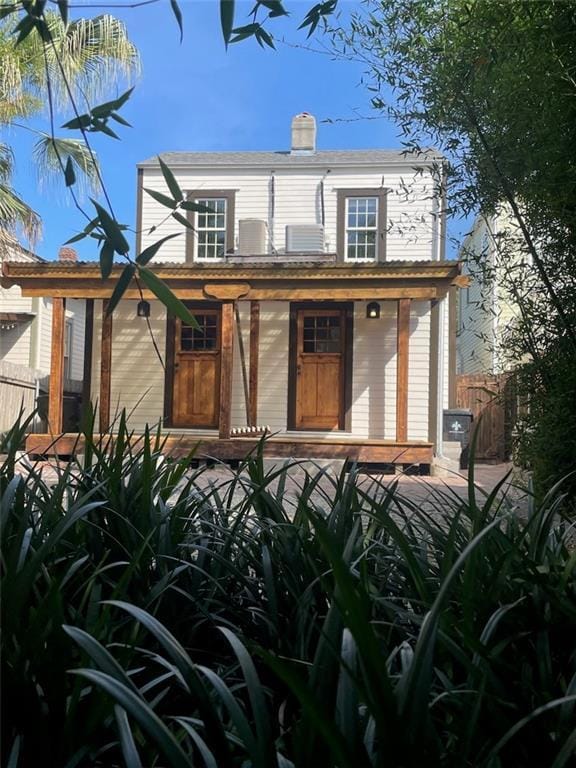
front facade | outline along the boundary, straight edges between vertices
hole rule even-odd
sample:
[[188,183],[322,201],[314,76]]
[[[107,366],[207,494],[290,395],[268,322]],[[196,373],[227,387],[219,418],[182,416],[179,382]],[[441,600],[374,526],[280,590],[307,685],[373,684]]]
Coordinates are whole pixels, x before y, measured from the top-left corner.
[[441,412],[449,404],[454,351],[450,338],[451,299],[461,278],[458,263],[444,261],[444,228],[441,214],[441,159],[432,154],[411,156],[389,151],[317,152],[313,119],[303,114],[293,121],[291,152],[270,153],[168,153],[162,156],[187,198],[205,209],[186,213],[190,227],[185,230],[158,200],[169,192],[157,159],[144,162],[138,168],[138,251],[169,234],[183,233],[164,244],[150,266],[191,309],[199,326],[195,329],[168,315],[163,305],[145,292],[149,321],[138,315],[139,289],[132,285],[111,317],[102,312],[121,267],[103,284],[96,265],[81,264],[74,267],[45,265],[33,271],[11,265],[4,269],[4,282],[17,281],[26,294],[53,287],[59,297],[89,297],[87,331],[89,350],[86,373],[93,402],[98,402],[101,431],[113,426],[116,408],[126,408],[134,431],[162,422],[170,432],[174,449],[201,441],[201,453],[231,459],[245,454],[255,443],[246,433],[248,426],[273,433],[266,447],[270,455],[352,457],[363,461],[430,464],[433,452],[441,453]]

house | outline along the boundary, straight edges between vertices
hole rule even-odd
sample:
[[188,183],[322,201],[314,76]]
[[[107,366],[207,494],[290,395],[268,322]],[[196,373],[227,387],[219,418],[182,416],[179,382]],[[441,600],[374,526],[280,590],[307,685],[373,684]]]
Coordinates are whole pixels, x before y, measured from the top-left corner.
[[[8,288],[0,287],[0,432],[8,429],[14,422],[23,403],[26,416],[35,408],[38,395],[47,390],[51,363],[52,298],[40,296],[23,296],[19,287],[15,285]],[[70,300],[66,309],[64,331],[63,370],[66,393],[80,391],[83,376],[84,334],[84,300]],[[46,263],[43,259],[26,249],[6,233],[2,233],[0,249],[0,264],[6,261],[17,264],[38,265]],[[75,259],[75,251],[63,248],[60,252],[60,259]]]
[[[54,323],[53,350],[63,349],[62,304],[69,297],[87,298],[87,376],[92,400],[97,406],[100,432],[115,428],[115,412],[125,407],[135,433],[161,421],[170,433],[165,449],[177,453],[198,445],[199,454],[225,459],[241,458],[256,445],[256,436],[245,433],[248,426],[271,432],[265,448],[266,455],[353,459],[364,462],[429,466],[442,451],[442,412],[450,403],[455,367],[455,293],[462,280],[459,263],[445,259],[445,226],[442,210],[442,158],[436,153],[411,154],[396,150],[318,151],[314,118],[306,113],[293,118],[290,150],[274,152],[169,152],[161,155],[189,199],[201,204],[211,212],[187,212],[193,228],[185,230],[153,196],[169,192],[156,157],[138,164],[138,252],[171,232],[183,234],[164,243],[150,266],[193,311],[199,326],[196,330],[167,314],[165,307],[141,286],[131,285],[111,316],[104,310],[123,265],[115,265],[111,279],[102,282],[97,263],[4,264],[4,285],[19,285],[25,296],[52,295],[60,308]],[[64,434],[55,444],[52,437],[61,431],[60,370],[54,362],[50,409],[50,433],[29,438],[29,450],[71,452],[77,436]]]
[[502,205],[496,214],[488,216],[477,216],[459,251],[458,258],[462,262],[464,273],[470,277],[469,285],[460,290],[458,299],[457,346],[457,374],[501,374],[512,367],[509,354],[508,334],[514,321],[518,316],[518,309],[513,297],[514,290],[527,285],[525,268],[527,264],[526,258],[522,256],[521,240],[514,236],[514,227],[510,214]]

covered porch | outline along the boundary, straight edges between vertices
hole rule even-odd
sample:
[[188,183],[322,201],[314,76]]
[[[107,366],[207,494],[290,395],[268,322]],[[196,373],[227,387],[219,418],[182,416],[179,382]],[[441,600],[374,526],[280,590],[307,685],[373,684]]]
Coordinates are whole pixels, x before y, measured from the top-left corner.
[[[97,264],[4,264],[3,284],[19,284],[24,295],[53,297],[48,433],[29,435],[25,447],[31,454],[67,455],[81,450],[82,436],[62,432],[64,317],[66,298],[86,299],[84,401],[96,404],[99,435],[113,434],[116,411],[135,406],[125,395],[129,388],[128,350],[134,357],[133,378],[139,378],[138,360],[151,351],[134,341],[151,327],[148,318],[138,318],[140,335],[130,337],[126,329],[134,324],[139,302],[151,302],[160,346],[155,400],[143,414],[151,427],[161,421],[166,439],[164,450],[172,455],[188,454],[195,447],[197,457],[228,461],[241,459],[256,448],[260,437],[238,433],[238,426],[270,428],[263,452],[270,458],[348,459],[366,464],[431,465],[437,439],[442,401],[451,394],[440,392],[444,364],[444,320],[453,315],[455,288],[462,280],[457,262],[399,262],[373,265],[354,264],[156,265],[155,272],[181,300],[206,317],[215,312],[218,319],[217,376],[208,370],[209,350],[192,354],[182,347],[184,337],[180,321],[161,312],[151,294],[131,284],[117,313],[108,315],[105,308],[122,268],[119,264],[108,281],[102,281]],[[373,434],[370,412],[362,413],[358,380],[378,344],[388,344],[387,428]],[[182,394],[191,390],[181,371],[187,365],[213,394],[212,414],[192,415]],[[325,333],[317,319],[302,329],[306,317],[335,318],[333,332],[339,322],[339,347],[304,348]],[[410,346],[415,314],[421,317],[427,345],[424,363]],[[381,334],[374,332],[366,311],[372,303],[388,318]],[[424,415],[409,417],[409,404],[426,396]],[[266,312],[284,329],[273,338]],[[270,373],[275,359],[284,379]],[[270,404],[276,397],[278,416],[274,421]],[[363,329],[370,326],[369,340],[362,342]],[[142,419],[134,429],[136,440],[143,427]],[[142,372],[140,386],[147,386],[149,376]],[[315,390],[312,399],[305,392]]]

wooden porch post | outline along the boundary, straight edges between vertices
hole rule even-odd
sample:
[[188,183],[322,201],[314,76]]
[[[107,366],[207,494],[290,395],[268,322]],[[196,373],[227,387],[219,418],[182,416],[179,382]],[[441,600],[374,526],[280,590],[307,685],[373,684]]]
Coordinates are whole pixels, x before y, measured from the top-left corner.
[[259,346],[259,330],[260,302],[254,300],[250,302],[250,346],[249,369],[249,426],[257,426],[258,380]]
[[83,381],[82,396],[82,418],[84,419],[88,413],[92,394],[91,390],[92,370],[93,342],[94,299],[86,299],[85,304],[85,318],[84,351]]
[[65,299],[54,297],[52,301],[52,321],[50,374],[48,408],[48,428],[52,435],[57,435],[61,433],[63,428],[63,402],[64,380],[64,354],[65,332]]
[[221,335],[221,357],[220,380],[220,403],[219,436],[222,440],[230,438],[231,426],[232,375],[233,371],[233,345],[234,323],[234,301],[223,301],[222,306]]
[[408,428],[408,388],[410,311],[411,299],[399,299],[398,303],[397,316],[397,373],[396,396],[396,440],[402,442],[407,440]]
[[99,430],[101,434],[107,432],[110,426],[111,384],[112,331],[113,327],[112,314],[107,314],[108,299],[102,301],[102,316],[101,339],[100,362],[100,385],[99,408]]

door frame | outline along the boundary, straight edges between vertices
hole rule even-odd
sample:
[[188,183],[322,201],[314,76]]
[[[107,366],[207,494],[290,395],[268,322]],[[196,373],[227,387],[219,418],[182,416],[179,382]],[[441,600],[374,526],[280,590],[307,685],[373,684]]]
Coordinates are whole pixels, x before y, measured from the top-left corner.
[[290,431],[309,432],[326,431],[318,428],[304,428],[296,426],[296,401],[298,340],[297,317],[299,310],[340,310],[344,316],[344,334],[342,355],[342,363],[344,368],[342,394],[338,431],[351,432],[352,383],[353,367],[353,332],[354,302],[335,302],[331,301],[313,302],[290,302],[289,340],[288,393],[287,427]]
[[[176,316],[168,311],[166,323],[165,371],[164,384],[164,409],[163,423],[165,427],[173,427],[174,376],[175,372],[175,350]],[[219,310],[221,323],[222,306],[222,302],[206,301],[184,301],[185,306],[194,314],[203,312],[201,310]],[[219,429],[217,426],[209,429]]]

